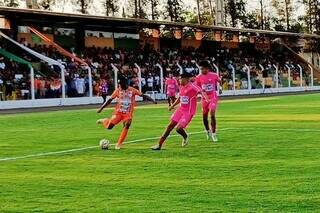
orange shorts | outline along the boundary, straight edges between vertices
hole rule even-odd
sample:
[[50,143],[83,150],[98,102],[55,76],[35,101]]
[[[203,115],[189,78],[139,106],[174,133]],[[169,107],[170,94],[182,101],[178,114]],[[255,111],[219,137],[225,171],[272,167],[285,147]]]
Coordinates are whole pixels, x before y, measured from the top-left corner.
[[111,118],[109,119],[111,120],[106,119],[105,122],[107,122],[103,124],[105,127],[108,126],[109,122],[113,124],[114,125],[116,125],[122,121],[123,122],[127,121],[132,119],[132,115],[128,113],[116,113],[114,114],[113,114]]

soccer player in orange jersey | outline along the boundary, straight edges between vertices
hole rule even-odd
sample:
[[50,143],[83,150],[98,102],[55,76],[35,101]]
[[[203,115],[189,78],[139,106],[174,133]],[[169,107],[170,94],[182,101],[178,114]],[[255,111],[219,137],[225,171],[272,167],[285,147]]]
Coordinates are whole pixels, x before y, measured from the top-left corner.
[[119,85],[117,89],[113,93],[110,99],[107,100],[97,111],[99,114],[106,107],[115,99],[117,99],[117,103],[113,114],[111,118],[99,119],[96,124],[102,124],[105,128],[110,130],[116,125],[121,122],[123,122],[123,128],[118,140],[117,145],[116,143],[115,149],[121,149],[124,140],[125,140],[132,121],[132,118],[136,102],[135,100],[135,96],[140,96],[147,100],[151,101],[156,104],[157,102],[148,96],[145,95],[133,87],[129,87],[127,79],[123,78],[119,80]]

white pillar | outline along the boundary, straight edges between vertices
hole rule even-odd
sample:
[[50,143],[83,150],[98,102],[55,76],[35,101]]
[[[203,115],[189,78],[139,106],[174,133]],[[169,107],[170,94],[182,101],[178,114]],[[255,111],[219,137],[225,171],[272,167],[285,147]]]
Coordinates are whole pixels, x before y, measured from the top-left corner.
[[298,64],[296,65],[299,67],[300,75],[300,85],[301,89],[303,86],[302,75],[303,77],[302,72],[302,67]]
[[160,82],[161,92],[163,95],[164,91],[164,79],[163,70],[162,66],[158,63],[156,65],[160,70]]
[[264,79],[263,74],[264,68],[260,63],[259,66],[262,72],[262,84],[264,90],[265,88],[265,77]]
[[137,63],[134,64],[137,69],[138,69],[138,73],[139,85],[139,89],[140,93],[142,90],[142,86],[141,82],[142,84],[141,79],[141,70],[140,65],[139,67]]
[[61,78],[62,92],[62,98],[65,99],[66,97],[66,93],[65,88],[66,84],[65,83],[65,67],[63,65],[59,65],[59,67],[61,70]]
[[311,74],[310,72],[311,76],[310,75],[311,78],[311,86],[313,87],[314,86],[313,75],[313,68],[310,64],[308,65],[310,69]]
[[244,65],[247,71],[247,75],[248,85],[248,90],[251,90],[252,88],[251,82],[251,78],[250,71],[251,73],[250,67],[245,64],[246,65]]
[[277,66],[273,64],[274,69],[275,67],[276,75],[276,88],[279,88],[279,71],[278,73],[279,69],[278,71],[278,66]]
[[119,71],[117,67],[112,63],[111,64],[112,68],[114,72],[114,77],[115,89],[119,88],[118,87],[118,71]]
[[233,65],[231,65],[232,73],[233,89],[234,92],[235,90],[235,69]]
[[[195,63],[199,71],[199,74],[201,74],[201,69],[199,65],[197,64],[199,63]],[[210,65],[210,60],[209,63]]]
[[183,69],[179,63],[178,61],[176,65],[179,67],[180,71],[180,75],[181,74],[183,73]]
[[92,71],[90,67],[88,66],[87,66],[89,81],[89,96],[90,98],[93,97],[93,86],[92,83],[93,85],[92,76]]
[[32,66],[30,66],[30,72],[31,86],[31,99],[34,100],[35,100],[35,90],[34,75],[34,70]]
[[284,66],[287,68],[288,72],[288,86],[290,89],[291,85],[291,68],[287,65]]
[[220,73],[218,66],[214,63],[212,63],[212,64],[215,69],[218,76],[219,76],[219,71]]

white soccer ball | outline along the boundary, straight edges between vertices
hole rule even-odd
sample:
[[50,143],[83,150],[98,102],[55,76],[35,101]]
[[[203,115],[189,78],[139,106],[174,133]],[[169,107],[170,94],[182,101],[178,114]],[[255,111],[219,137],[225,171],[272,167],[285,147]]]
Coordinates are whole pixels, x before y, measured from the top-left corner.
[[100,148],[104,150],[109,149],[110,143],[110,141],[106,139],[101,139],[103,140],[100,140],[99,144]]

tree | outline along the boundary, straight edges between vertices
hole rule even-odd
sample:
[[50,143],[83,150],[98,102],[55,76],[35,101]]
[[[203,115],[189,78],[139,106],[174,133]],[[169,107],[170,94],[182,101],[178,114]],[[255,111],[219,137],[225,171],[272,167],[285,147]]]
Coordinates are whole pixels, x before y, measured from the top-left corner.
[[252,13],[248,13],[242,20],[242,26],[245,28],[254,29],[258,29],[260,28],[260,24],[258,20],[258,18],[259,14],[256,12],[250,12]]
[[88,14],[88,7],[91,2],[91,0],[77,0],[77,4],[78,3],[80,7],[79,11],[83,14]]
[[182,9],[183,4],[181,0],[167,0],[167,3],[165,7],[167,15],[169,16],[170,20],[175,22],[179,22],[183,21],[182,12],[183,14],[183,7]]
[[145,8],[147,4],[147,0],[129,0],[129,10],[131,13],[131,15],[130,16],[134,18],[147,18],[147,14],[145,10]]
[[108,17],[110,15],[115,16],[115,13],[119,11],[119,6],[117,4],[117,0],[105,0],[104,6],[105,8],[105,12]]
[[290,28],[290,21],[292,17],[293,8],[291,0],[272,0],[272,6],[275,8],[277,15],[276,19],[277,18],[279,22],[287,24],[286,25],[286,29],[289,30]]
[[126,18],[126,14],[125,9],[126,8],[122,7],[122,17],[125,18]]
[[231,21],[231,25],[232,27],[236,27],[236,26],[239,22],[240,21],[245,18],[246,14],[246,8],[245,10],[246,2],[243,0],[228,0],[226,6],[225,10],[228,15],[230,16]]
[[200,5],[200,0],[196,0],[197,6],[197,12],[198,20],[198,24],[201,24],[201,18]]
[[212,3],[212,0],[196,0],[196,2],[197,8],[196,6],[197,14],[197,22],[198,24],[213,25],[214,23],[214,11]]
[[212,1],[214,0],[208,0],[209,7],[210,11],[210,13],[212,20],[213,24],[212,22],[213,26],[215,23],[215,9],[214,9]]
[[54,1],[55,0],[42,0],[39,4],[41,8],[43,8],[45,10],[51,10],[52,5],[53,7]]
[[4,5],[8,7],[18,7],[19,5],[19,1],[17,0],[4,0]]
[[320,4],[319,0],[303,0],[303,4],[305,5],[306,10],[306,14],[300,18],[305,22],[305,23],[307,27],[307,31],[310,33],[317,32],[315,33],[320,33]]
[[158,19],[160,14],[159,13],[158,8],[159,4],[159,0],[150,0],[151,12],[151,18],[152,20],[156,20]]
[[260,6],[260,28],[263,30],[265,28],[264,23],[264,4],[263,0],[259,0]]

